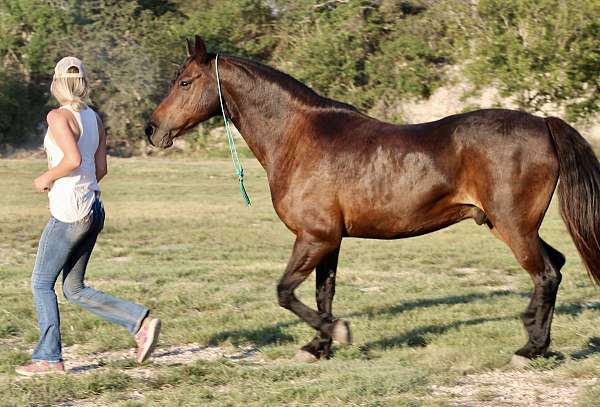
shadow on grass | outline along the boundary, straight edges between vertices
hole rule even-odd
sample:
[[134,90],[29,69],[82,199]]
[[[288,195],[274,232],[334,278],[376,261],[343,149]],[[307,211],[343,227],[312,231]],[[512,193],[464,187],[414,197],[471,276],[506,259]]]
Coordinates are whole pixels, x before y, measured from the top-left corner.
[[[387,307],[375,308],[371,308],[343,315],[342,318],[348,318],[361,317],[374,318],[378,316],[389,315],[395,315],[412,310],[416,309],[432,307],[442,305],[450,305],[471,303],[475,301],[507,296],[528,296],[530,294],[503,290],[486,293],[475,293],[457,296],[451,296],[427,299],[421,299]],[[288,343],[293,342],[294,338],[284,332],[286,328],[303,322],[298,319],[253,329],[230,330],[221,332],[209,339],[208,343],[211,345],[217,345],[228,339],[233,345],[238,346],[246,342],[251,342],[257,346]]]
[[[387,315],[396,315],[413,310],[444,305],[454,305],[471,303],[477,301],[512,296],[524,298],[529,298],[531,293],[506,290],[500,290],[484,293],[474,293],[462,295],[422,299],[406,302],[391,306],[367,309],[342,315],[341,318],[347,318],[366,317],[370,319]],[[250,342],[258,346],[290,343],[294,341],[293,337],[285,332],[286,328],[303,322],[299,319],[295,319],[253,329],[245,329],[222,331],[208,340],[209,345],[217,345],[228,339],[235,347]],[[474,325],[489,322],[514,319],[520,316],[515,317],[481,318],[464,321],[459,321],[445,325],[433,325],[417,328],[402,335],[377,341],[364,345],[370,347],[381,348],[403,346],[426,346],[426,334],[441,334],[456,327]],[[556,313],[575,316],[587,309],[600,309],[600,303],[582,304],[571,303],[556,307]],[[596,343],[592,337],[590,343],[592,347],[581,352],[587,351],[591,353],[600,352],[600,337]]]
[[262,346],[276,344],[281,344],[293,342],[294,338],[290,335],[285,333],[284,329],[290,326],[300,323],[299,319],[275,324],[271,326],[267,326],[255,329],[247,329],[223,331],[211,337],[208,342],[209,345],[214,346],[218,345],[224,341],[228,340],[235,346],[239,346],[247,342],[250,342],[257,346]]
[[600,302],[594,302],[592,303],[572,303],[560,305],[556,307],[555,312],[557,314],[564,314],[572,316],[576,316],[580,314],[585,310],[600,310]]
[[453,305],[470,303],[476,301],[490,299],[498,297],[517,296],[529,298],[530,293],[518,292],[507,290],[499,290],[486,293],[475,293],[463,295],[443,297],[439,298],[421,299],[383,308],[378,308],[365,310],[344,315],[343,318],[352,317],[361,317],[365,316],[369,318],[386,315],[394,315],[420,308],[424,308],[442,305]]
[[576,360],[588,358],[588,357],[594,355],[592,354],[600,353],[600,337],[595,336],[590,338],[588,342],[587,348],[571,353],[571,357]]
[[409,331],[401,335],[382,339],[364,344],[364,348],[369,349],[379,349],[383,350],[387,349],[407,346],[410,347],[423,347],[427,345],[427,335],[433,334],[440,335],[452,329],[482,324],[485,323],[518,319],[518,316],[504,316],[506,317],[488,318],[480,318],[464,321],[456,321],[450,324],[432,325],[417,328]]

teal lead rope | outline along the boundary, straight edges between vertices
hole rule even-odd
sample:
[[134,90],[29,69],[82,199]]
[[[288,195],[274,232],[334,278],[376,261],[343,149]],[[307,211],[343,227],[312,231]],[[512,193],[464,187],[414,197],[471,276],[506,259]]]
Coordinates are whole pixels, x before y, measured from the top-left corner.
[[240,192],[244,201],[244,206],[248,207],[251,203],[250,199],[244,187],[244,171],[239,158],[229,120],[225,112],[221,89],[218,66],[218,62],[219,54],[217,53],[215,60],[216,79],[219,97],[224,123],[225,129],[235,171],[236,176],[238,177],[240,188]]

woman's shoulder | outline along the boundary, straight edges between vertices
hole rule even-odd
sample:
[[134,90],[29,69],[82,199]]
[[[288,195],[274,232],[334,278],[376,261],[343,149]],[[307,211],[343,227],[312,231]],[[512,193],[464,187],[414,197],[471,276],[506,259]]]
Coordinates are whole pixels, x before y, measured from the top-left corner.
[[66,129],[70,129],[73,133],[73,134],[78,136],[80,131],[78,122],[73,112],[68,109],[62,108],[57,108],[50,111],[47,115],[47,121],[48,127],[52,133],[59,132],[64,132]]
[[71,112],[66,109],[57,108],[49,111],[46,117],[47,121],[49,125],[62,122],[67,121],[73,116]]

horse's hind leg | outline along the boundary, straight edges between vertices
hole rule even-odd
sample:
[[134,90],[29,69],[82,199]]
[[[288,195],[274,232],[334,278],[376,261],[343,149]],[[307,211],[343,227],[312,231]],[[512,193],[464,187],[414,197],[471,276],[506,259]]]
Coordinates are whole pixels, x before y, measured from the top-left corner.
[[[333,318],[332,313],[332,304],[335,291],[335,280],[340,247],[323,257],[316,268],[316,300],[318,311],[322,316],[330,319]],[[302,347],[296,355],[296,360],[304,362],[312,362],[322,358],[329,358],[331,355],[331,350],[332,338],[322,332],[318,332],[311,342]]]
[[500,236],[510,247],[519,263],[530,275],[534,284],[534,290],[529,304],[522,316],[522,320],[528,335],[528,342],[514,353],[527,358],[532,358],[546,353],[550,343],[550,332],[556,297],[561,278],[560,268],[564,265],[565,260],[562,254],[542,240],[536,232],[522,237],[508,232],[506,229],[499,228],[498,231]]
[[[538,250],[541,254],[543,259],[543,264],[536,264],[533,273],[528,269],[534,283],[534,291],[528,306],[522,317],[523,322],[528,333],[528,341],[525,346],[516,351],[516,354],[527,358],[531,358],[536,356],[545,354],[550,344],[550,333],[552,320],[558,288],[562,278],[560,271],[565,262],[564,256],[559,252],[540,238],[538,238],[539,246]],[[530,261],[525,259],[524,262],[534,264],[537,260]]]

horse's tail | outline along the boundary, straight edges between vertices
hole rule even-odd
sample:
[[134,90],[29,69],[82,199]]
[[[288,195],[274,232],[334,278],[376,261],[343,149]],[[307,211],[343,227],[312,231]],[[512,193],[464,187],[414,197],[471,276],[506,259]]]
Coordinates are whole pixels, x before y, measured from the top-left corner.
[[600,286],[600,164],[589,143],[573,128],[562,120],[554,117],[550,117],[545,119],[556,148],[559,162],[559,181],[558,193],[560,212],[563,219],[587,270],[592,279]]

